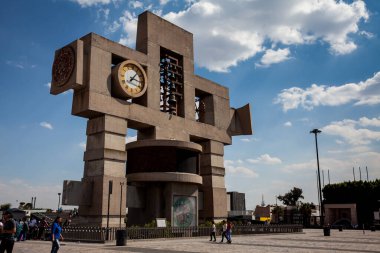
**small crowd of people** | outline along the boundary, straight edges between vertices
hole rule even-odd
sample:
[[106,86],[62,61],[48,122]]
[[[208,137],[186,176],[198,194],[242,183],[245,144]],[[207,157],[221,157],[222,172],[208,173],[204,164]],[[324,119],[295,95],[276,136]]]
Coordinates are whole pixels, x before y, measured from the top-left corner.
[[2,217],[0,221],[0,253],[12,253],[15,241],[24,241],[27,239],[44,239],[45,233],[49,225],[51,229],[50,238],[52,242],[52,246],[51,253],[57,253],[60,246],[60,240],[63,240],[62,233],[62,217],[57,216],[51,226],[47,222],[45,217],[38,221],[35,218],[28,222],[25,217],[20,221],[15,221],[11,212],[9,211],[4,211]]
[[[222,223],[222,227],[220,231],[222,237],[220,242],[223,243],[225,238],[227,243],[232,243],[231,235],[232,233],[233,224],[231,221],[227,221],[223,220]],[[216,242],[216,231],[217,231],[215,222],[213,220],[212,223],[212,227],[209,241],[213,241]]]

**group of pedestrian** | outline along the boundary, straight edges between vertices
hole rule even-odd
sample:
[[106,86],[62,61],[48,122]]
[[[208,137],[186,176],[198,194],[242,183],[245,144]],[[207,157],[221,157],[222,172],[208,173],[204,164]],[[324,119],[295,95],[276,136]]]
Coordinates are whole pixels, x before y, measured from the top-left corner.
[[[22,219],[24,221],[17,224],[13,217],[12,213],[10,211],[6,211],[2,213],[2,218],[0,221],[0,253],[12,253],[15,241],[16,240],[21,241],[26,239],[26,235],[30,228],[26,218]],[[54,221],[51,227],[51,236],[52,246],[51,253],[57,253],[60,247],[60,240],[63,240],[62,233],[62,219],[58,216]],[[48,225],[48,224],[43,218],[38,225],[34,224],[37,237],[41,238],[42,235]],[[20,235],[16,236],[17,229]]]
[[[230,244],[231,243],[232,243],[231,235],[233,226],[233,224],[231,221],[227,221],[227,223],[224,219],[222,222],[221,235],[222,237],[220,242],[222,243],[224,242],[224,238],[226,238],[226,242]],[[212,221],[212,224],[210,237],[210,241],[212,241],[216,242],[216,225],[214,221]]]

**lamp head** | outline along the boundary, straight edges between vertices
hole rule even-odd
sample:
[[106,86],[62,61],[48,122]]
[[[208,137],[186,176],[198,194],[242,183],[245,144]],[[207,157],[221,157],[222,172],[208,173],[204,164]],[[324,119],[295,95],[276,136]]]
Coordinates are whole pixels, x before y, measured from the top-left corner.
[[314,129],[309,132],[312,133],[317,134],[322,132],[322,131],[318,129]]

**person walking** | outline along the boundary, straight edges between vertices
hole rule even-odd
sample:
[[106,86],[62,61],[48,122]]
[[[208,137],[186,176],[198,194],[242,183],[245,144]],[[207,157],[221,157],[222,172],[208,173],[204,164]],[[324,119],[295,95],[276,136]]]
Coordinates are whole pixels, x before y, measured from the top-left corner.
[[19,241],[22,240],[20,241],[24,241],[26,240],[29,229],[29,227],[28,222],[26,217],[23,217],[22,222],[22,229],[17,240]]
[[14,220],[13,221],[13,216],[11,212],[6,210],[3,214],[3,226],[0,230],[1,238],[0,249],[0,253],[4,253],[5,251],[8,253],[12,253],[14,245],[14,235],[16,232],[16,224]]
[[62,218],[59,216],[57,216],[53,223],[51,228],[52,242],[52,246],[51,253],[57,253],[60,247],[60,240],[63,240],[62,233],[61,235],[62,229],[61,225],[62,221]]
[[222,236],[221,243],[225,242],[224,241],[224,239],[225,237],[227,242],[228,240],[226,235],[227,225],[227,224],[225,220],[223,220],[222,223]]
[[227,226],[226,233],[227,243],[229,243],[229,245],[232,241],[231,236],[233,225],[234,224],[230,221],[227,221]]
[[48,226],[48,224],[45,217],[43,217],[40,222],[38,226],[38,234],[37,239],[41,240],[44,237],[42,237],[44,234],[45,230]]
[[212,228],[210,236],[210,241],[212,241],[212,239],[215,243],[216,239],[216,226],[214,221],[212,221]]

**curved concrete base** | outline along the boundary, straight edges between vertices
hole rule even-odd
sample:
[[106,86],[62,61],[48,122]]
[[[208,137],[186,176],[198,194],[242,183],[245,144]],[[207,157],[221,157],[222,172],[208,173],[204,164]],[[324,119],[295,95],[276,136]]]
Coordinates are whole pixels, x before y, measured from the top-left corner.
[[174,182],[189,183],[202,185],[202,177],[198,175],[194,174],[185,173],[171,172],[148,172],[146,173],[136,173],[128,174],[127,177],[128,182]]

